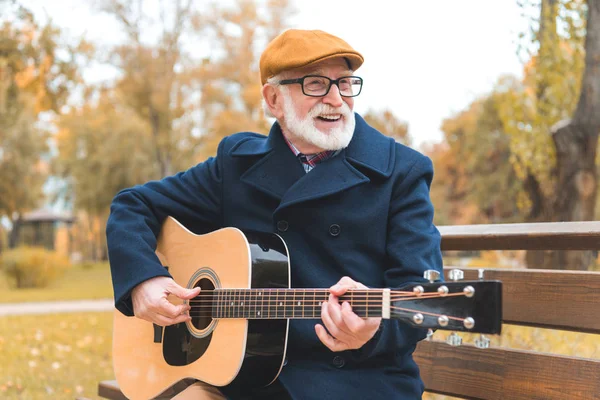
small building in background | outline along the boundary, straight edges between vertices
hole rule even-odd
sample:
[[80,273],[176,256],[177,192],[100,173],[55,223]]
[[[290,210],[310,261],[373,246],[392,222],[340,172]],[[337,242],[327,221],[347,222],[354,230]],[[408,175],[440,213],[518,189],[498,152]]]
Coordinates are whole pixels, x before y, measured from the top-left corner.
[[15,226],[16,231],[14,235],[15,240],[10,247],[27,246],[37,246],[56,251],[62,254],[69,256],[71,252],[72,242],[71,231],[70,227],[76,219],[69,213],[57,212],[46,209],[39,209],[24,214]]

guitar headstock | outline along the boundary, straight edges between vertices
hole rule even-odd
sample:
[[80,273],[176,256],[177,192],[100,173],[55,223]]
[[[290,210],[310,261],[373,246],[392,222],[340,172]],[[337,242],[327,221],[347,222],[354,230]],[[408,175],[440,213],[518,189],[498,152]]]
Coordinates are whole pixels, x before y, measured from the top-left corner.
[[500,334],[502,325],[502,285],[500,281],[481,281],[437,282],[423,283],[405,286],[399,290],[392,290],[391,297],[390,317],[404,322],[416,327],[477,333]]

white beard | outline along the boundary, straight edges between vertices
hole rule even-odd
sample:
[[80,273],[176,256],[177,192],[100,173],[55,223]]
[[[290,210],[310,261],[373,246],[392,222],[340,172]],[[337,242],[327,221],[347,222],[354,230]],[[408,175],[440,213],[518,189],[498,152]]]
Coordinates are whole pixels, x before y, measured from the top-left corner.
[[[299,118],[295,110],[291,97],[287,88],[283,87],[282,93],[284,101],[284,119],[286,127],[291,135],[317,147],[324,150],[337,150],[346,148],[352,139],[355,127],[355,117],[349,106],[344,101],[341,107],[335,108],[325,104],[319,103],[310,110],[305,118]],[[327,133],[322,132],[316,128],[314,119],[320,115],[327,115],[330,114],[340,114],[343,121],[343,125],[332,129]]]

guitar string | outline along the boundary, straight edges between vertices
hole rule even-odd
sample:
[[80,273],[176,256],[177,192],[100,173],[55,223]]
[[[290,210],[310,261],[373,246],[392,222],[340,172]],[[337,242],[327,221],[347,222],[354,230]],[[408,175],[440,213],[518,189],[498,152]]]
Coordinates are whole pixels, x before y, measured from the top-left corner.
[[[300,300],[300,297],[296,298],[289,298],[289,294],[283,298],[279,299],[275,296],[264,295],[259,298],[245,295],[243,297],[239,294],[231,297],[222,298],[225,296],[216,296],[216,301],[221,303],[230,302],[237,302],[241,301],[248,302],[253,302],[257,303],[265,301],[275,302],[294,303],[300,301],[304,303],[309,303],[319,301],[326,301],[329,297],[314,299],[316,298],[310,299],[314,296],[303,296],[304,300]],[[401,296],[390,296],[390,300],[398,302],[400,301],[421,300],[446,297],[467,296],[461,292],[449,293],[444,295],[437,293],[429,293],[411,297]],[[344,295],[338,299],[343,302],[348,301],[354,304],[359,304],[373,302],[380,300],[383,300],[383,296],[348,296]],[[188,301],[189,304],[193,303],[192,307],[195,307],[199,303],[209,303],[212,305],[215,301],[215,296],[211,295],[205,299],[199,300],[192,300]]]
[[[217,316],[216,318],[248,318],[257,316],[253,311],[251,315],[244,315],[244,312],[249,313],[253,305],[249,305],[244,309],[240,309],[239,305],[237,310],[226,304],[217,305],[218,311],[223,313],[232,315]],[[277,306],[277,304],[267,304],[267,313],[269,319],[271,311],[275,314],[274,318],[278,317],[277,312],[283,312],[302,313],[302,318],[311,318],[304,316],[306,310],[298,311],[294,310],[295,304],[289,305],[287,301],[283,309],[272,309],[271,306]],[[215,318],[212,314],[203,313],[206,311],[213,311],[213,306],[198,306],[192,307],[195,312],[188,314],[193,317],[206,317]],[[416,313],[437,317],[444,315],[424,311],[405,308],[392,305],[390,307],[392,310]],[[366,307],[365,312],[373,312],[381,310],[381,304],[371,304],[365,303]],[[446,315],[449,319],[464,322],[464,318],[449,316]],[[452,293],[445,296],[459,296],[464,295],[464,293]],[[275,300],[274,303],[281,303],[278,307],[282,307],[283,301]],[[313,307],[313,314],[315,314],[316,304]],[[446,297],[438,294],[436,298]],[[280,318],[287,318],[283,314]],[[198,308],[206,308],[203,310],[198,310]],[[287,307],[293,307],[289,311]],[[355,310],[360,313],[363,310]],[[264,307],[264,302],[260,307]],[[268,300],[269,303],[274,300]],[[364,305],[359,303],[358,306]],[[263,314],[262,318],[264,318],[264,309]],[[313,318],[317,316],[313,315]]]
[[[191,309],[214,307],[212,306],[229,307],[234,306],[239,307],[242,303],[246,303],[248,307],[261,305],[265,303],[275,303],[273,305],[281,304],[293,306],[298,306],[298,302],[302,303],[301,305],[313,305],[329,300],[327,299],[307,299],[303,300],[297,299],[260,299],[239,298],[235,299],[222,299],[197,301],[190,305]],[[382,298],[376,299],[369,298],[367,299],[354,299],[340,298],[340,302],[347,302],[353,305],[368,305],[374,302],[373,306],[381,305]],[[461,293],[454,293],[443,296],[439,295],[435,296],[420,297],[408,299],[406,298],[401,298],[397,299],[391,298],[390,301],[397,302],[416,300],[423,300],[440,298],[445,297],[449,297],[466,296]],[[229,304],[233,301],[233,305]]]
[[[190,300],[190,302],[206,301],[215,297],[242,297],[240,296],[259,298],[278,296],[287,297],[294,296],[305,297],[309,296],[326,295],[330,294],[329,290],[312,291],[308,292],[301,291],[293,292],[289,292],[285,289],[278,290],[274,289],[270,290],[252,289],[241,289],[237,292],[236,289],[228,289],[225,291],[218,291],[202,292],[197,296]],[[373,299],[378,299],[383,298],[383,293],[379,291],[368,292],[362,291],[350,291],[338,297],[347,297]],[[423,298],[442,295],[437,292],[429,292],[418,294],[411,292],[406,292],[392,291],[389,297],[398,298]],[[447,293],[447,295],[454,294],[464,295],[464,292]],[[207,299],[194,300],[202,297],[206,297]]]
[[[418,313],[429,316],[438,317],[444,316],[444,314],[441,314],[405,308],[395,306],[391,306],[391,309],[398,311],[410,312],[414,313]],[[244,318],[248,319],[251,317],[256,317],[256,315],[239,316],[239,311],[237,316],[233,315],[220,316],[216,317],[209,314],[191,315],[189,316],[196,317],[209,317],[215,319],[240,318]],[[462,322],[466,319],[463,318],[445,315],[448,319]],[[275,311],[275,317],[268,316],[267,319],[277,319],[277,311]],[[235,311],[231,310],[225,310],[225,313],[231,312],[231,314],[235,314]],[[264,319],[264,313],[262,317],[252,319]],[[282,314],[281,318],[290,318],[283,315]],[[311,319],[311,317],[305,317],[303,314],[302,318],[307,318]],[[381,309],[381,307],[377,307],[376,311]],[[312,318],[317,318],[314,315]],[[282,311],[288,311],[287,309]]]

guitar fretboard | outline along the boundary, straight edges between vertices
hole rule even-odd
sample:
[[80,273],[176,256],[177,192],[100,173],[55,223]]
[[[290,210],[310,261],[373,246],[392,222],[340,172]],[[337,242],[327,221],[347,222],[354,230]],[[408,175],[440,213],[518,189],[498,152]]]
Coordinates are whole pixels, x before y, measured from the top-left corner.
[[[322,303],[328,300],[330,292],[326,289],[220,289],[211,291],[202,291],[195,301],[201,300],[206,306],[209,302],[211,306],[211,318],[275,319],[309,319],[320,318]],[[383,289],[355,290],[349,291],[339,298],[340,303],[347,302],[351,305],[354,313],[362,317],[382,317]]]

